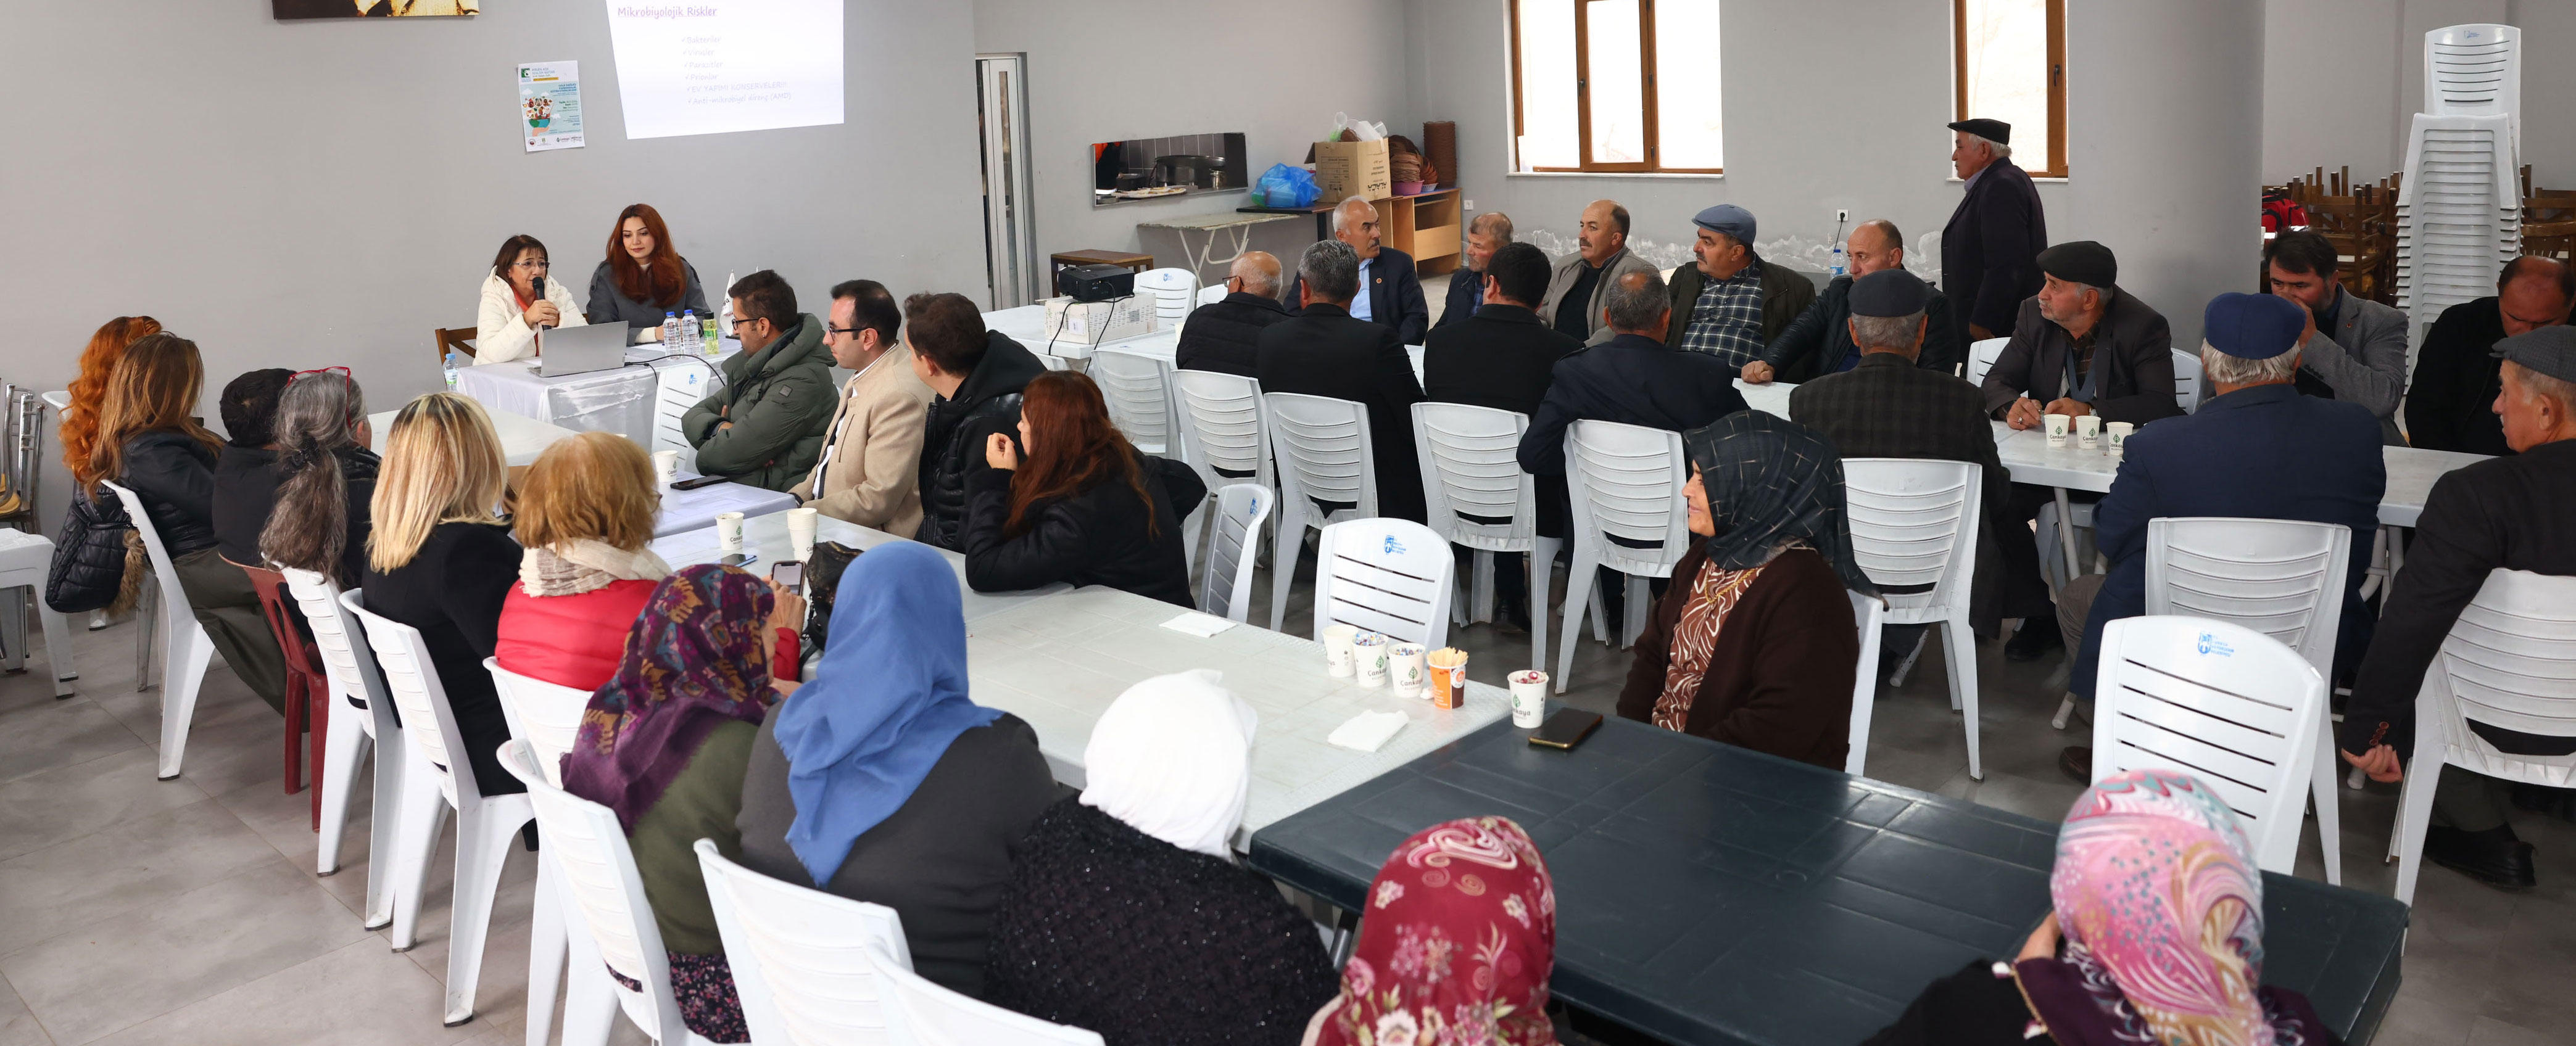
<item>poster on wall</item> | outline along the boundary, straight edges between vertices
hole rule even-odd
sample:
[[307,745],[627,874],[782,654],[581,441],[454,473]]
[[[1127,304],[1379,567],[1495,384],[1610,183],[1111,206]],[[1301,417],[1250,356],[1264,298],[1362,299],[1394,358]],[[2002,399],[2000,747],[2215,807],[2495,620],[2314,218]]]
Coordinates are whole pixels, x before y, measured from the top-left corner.
[[651,0],[606,0],[626,137],[631,139],[843,124],[843,0],[724,0],[720,2],[655,2]]
[[518,66],[518,84],[521,131],[527,152],[583,147],[584,141],[577,61],[523,64]]
[[457,16],[478,15],[481,0],[271,0],[274,18],[282,20],[328,18]]

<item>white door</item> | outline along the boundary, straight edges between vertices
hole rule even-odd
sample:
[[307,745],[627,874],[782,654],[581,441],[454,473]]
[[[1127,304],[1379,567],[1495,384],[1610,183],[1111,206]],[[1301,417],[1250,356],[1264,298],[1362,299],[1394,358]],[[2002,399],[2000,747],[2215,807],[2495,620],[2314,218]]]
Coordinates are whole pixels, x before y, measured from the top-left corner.
[[980,55],[977,60],[979,113],[988,261],[989,307],[996,310],[1031,304],[1041,296],[1032,220],[1024,61],[1022,54]]

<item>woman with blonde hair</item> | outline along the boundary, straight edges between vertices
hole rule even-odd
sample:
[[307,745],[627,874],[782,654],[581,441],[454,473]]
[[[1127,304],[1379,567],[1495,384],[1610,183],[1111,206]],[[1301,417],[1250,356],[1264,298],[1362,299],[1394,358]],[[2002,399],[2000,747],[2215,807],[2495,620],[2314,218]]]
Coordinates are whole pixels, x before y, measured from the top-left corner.
[[77,486],[85,490],[104,477],[93,472],[91,463],[100,426],[100,412],[110,379],[127,348],[141,338],[163,331],[160,322],[148,316],[121,316],[108,321],[95,332],[80,357],[76,376],[68,388],[68,403],[60,413],[59,435],[64,461]]
[[523,792],[525,787],[499,766],[495,750],[510,737],[493,681],[481,662],[495,653],[499,618],[507,591],[518,575],[523,552],[495,513],[506,485],[506,466],[499,440],[481,406],[460,394],[440,391],[406,403],[392,423],[370,509],[373,520],[363,598],[369,610],[420,630],[452,710],[468,760],[484,795]]
[[102,399],[88,475],[116,482],[134,491],[155,534],[161,540],[190,606],[224,660],[251,689],[274,708],[284,708],[285,661],[247,575],[221,558],[214,526],[214,471],[223,442],[193,419],[203,387],[202,361],[195,342],[166,333],[155,333],[127,346]]
[[552,444],[531,466],[521,482],[512,526],[525,552],[502,608],[495,656],[503,669],[580,690],[595,690],[615,675],[627,636],[657,586],[672,570],[649,549],[659,505],[658,484],[650,458],[634,441],[610,432],[584,432]]

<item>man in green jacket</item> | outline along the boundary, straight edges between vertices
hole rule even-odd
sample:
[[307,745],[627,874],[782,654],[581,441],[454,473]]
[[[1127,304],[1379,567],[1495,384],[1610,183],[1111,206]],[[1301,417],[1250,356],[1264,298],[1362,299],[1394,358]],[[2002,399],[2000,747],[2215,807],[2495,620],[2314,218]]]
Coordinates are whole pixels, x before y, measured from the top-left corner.
[[689,409],[681,429],[696,449],[698,472],[784,492],[809,473],[819,457],[835,403],[830,354],[824,343],[824,324],[814,316],[799,313],[793,289],[773,271],[763,270],[743,278],[728,289],[742,350],[722,365],[724,386]]

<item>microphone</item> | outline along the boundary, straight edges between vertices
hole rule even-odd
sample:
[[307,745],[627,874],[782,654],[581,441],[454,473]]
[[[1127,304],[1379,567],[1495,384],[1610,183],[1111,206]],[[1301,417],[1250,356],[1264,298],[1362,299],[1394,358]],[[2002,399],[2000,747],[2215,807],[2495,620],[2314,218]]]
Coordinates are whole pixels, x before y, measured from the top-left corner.
[[[541,275],[531,277],[531,284],[532,296],[539,300],[545,300],[545,277]],[[538,329],[547,329],[549,325],[539,324]]]

